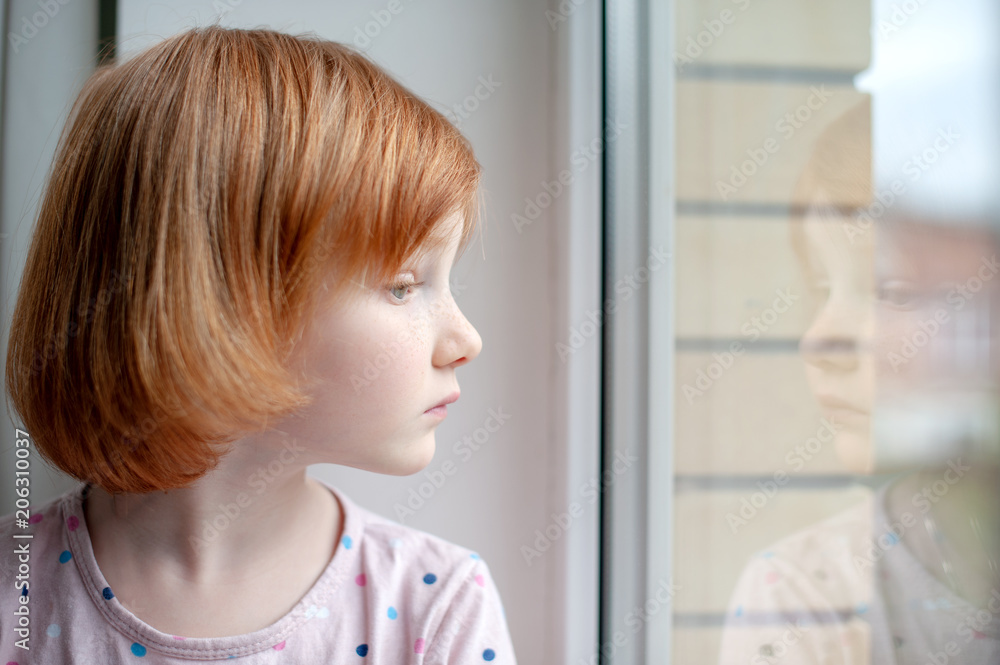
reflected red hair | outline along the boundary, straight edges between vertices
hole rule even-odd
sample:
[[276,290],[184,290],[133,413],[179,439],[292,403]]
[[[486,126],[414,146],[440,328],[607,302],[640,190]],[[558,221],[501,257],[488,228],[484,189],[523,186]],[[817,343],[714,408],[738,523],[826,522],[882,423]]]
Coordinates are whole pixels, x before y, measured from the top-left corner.
[[[187,486],[215,466],[230,441],[304,407],[309,401],[286,364],[291,347],[319,302],[346,294],[352,282],[383,284],[417,251],[437,242],[434,226],[457,211],[463,216],[463,248],[478,222],[480,167],[467,140],[444,117],[351,47],[318,39],[265,31],[208,27],[181,33],[119,64],[102,67],[85,83],[63,132],[41,205],[12,321],[6,367],[8,397],[44,457],[69,474],[112,492],[146,492]],[[320,288],[332,274],[333,292]]]

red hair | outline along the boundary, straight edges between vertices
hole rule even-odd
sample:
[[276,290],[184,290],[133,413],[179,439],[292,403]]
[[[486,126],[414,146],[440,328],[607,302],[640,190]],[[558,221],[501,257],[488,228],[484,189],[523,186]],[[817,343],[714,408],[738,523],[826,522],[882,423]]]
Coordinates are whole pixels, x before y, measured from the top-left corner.
[[[291,346],[322,298],[340,298],[354,281],[385,284],[414,252],[438,241],[434,225],[455,213],[462,214],[464,248],[478,221],[480,168],[466,139],[444,117],[351,47],[310,37],[296,37],[269,31],[208,27],[181,33],[119,64],[102,67],[85,83],[63,132],[41,205],[12,321],[6,367],[8,397],[44,456],[62,471],[112,492],[146,492],[187,486],[213,468],[232,440],[304,407],[309,400],[286,364]],[[320,287],[332,274],[334,289],[328,294]]]

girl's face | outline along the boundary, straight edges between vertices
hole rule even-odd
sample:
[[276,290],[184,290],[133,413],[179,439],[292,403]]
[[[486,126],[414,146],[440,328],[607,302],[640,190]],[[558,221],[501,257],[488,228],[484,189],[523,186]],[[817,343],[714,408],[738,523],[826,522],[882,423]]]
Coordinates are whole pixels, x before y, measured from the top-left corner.
[[410,475],[424,468],[433,458],[435,446],[434,433],[443,416],[427,412],[460,390],[454,370],[475,358],[482,348],[481,337],[459,309],[450,292],[449,277],[460,240],[461,218],[457,214],[441,222],[436,231],[447,235],[447,245],[420,253],[407,263],[392,284],[356,286],[346,303],[325,307],[309,325],[292,353],[292,364],[305,378],[318,380],[310,392],[314,403],[274,427],[296,438],[308,452],[309,462],[335,463],[390,475]]
[[871,471],[872,457],[870,427],[875,388],[876,358],[872,345],[875,334],[874,230],[853,234],[848,221],[811,212],[802,223],[806,248],[805,267],[813,301],[817,307],[812,323],[801,339],[800,350],[806,365],[807,379],[823,413],[836,427],[835,447],[841,461],[853,472],[865,473]]
[[[991,303],[995,304],[995,289],[986,266],[992,251],[988,236],[956,228],[938,228],[902,220],[889,224],[876,223],[863,230],[853,221],[810,214],[803,222],[806,251],[806,268],[819,309],[800,343],[809,383],[825,415],[840,426],[835,440],[839,457],[849,470],[860,473],[919,464],[952,451],[946,440],[928,442],[936,450],[920,450],[918,441],[906,434],[906,426],[927,426],[923,419],[931,417],[927,404],[940,406],[955,395],[989,381],[996,369],[990,366]],[[977,295],[962,296],[962,286],[972,279],[980,287]],[[881,418],[882,427],[873,427],[874,417]]]

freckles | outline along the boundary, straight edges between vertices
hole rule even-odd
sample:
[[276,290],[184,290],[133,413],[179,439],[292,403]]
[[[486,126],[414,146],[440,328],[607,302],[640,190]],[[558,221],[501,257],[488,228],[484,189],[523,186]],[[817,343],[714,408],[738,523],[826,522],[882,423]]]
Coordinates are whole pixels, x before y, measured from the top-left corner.
[[307,358],[302,366],[304,371],[309,377],[319,379],[318,386],[325,389],[333,387],[344,381],[343,377],[349,377],[351,372],[356,370],[353,366],[353,360],[357,358],[358,354],[345,344],[328,343],[320,352],[313,354]]
[[[363,393],[378,394],[381,402],[395,403],[412,396],[414,387],[420,387],[423,375],[418,356],[414,353],[413,348],[418,342],[413,338],[401,340],[390,337],[378,340],[372,339],[346,358],[347,364],[339,373],[341,377],[355,376],[363,380],[364,389]],[[351,379],[344,379],[349,385]]]

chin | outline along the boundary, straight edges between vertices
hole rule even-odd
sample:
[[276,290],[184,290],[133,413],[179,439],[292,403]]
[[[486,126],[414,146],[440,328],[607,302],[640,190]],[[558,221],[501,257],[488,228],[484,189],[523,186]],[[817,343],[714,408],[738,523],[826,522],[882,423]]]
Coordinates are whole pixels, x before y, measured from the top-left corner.
[[436,447],[433,431],[424,437],[405,446],[391,459],[386,460],[375,470],[379,473],[398,476],[410,476],[423,470],[432,462]]
[[874,460],[870,436],[868,432],[846,430],[836,435],[835,442],[835,449],[839,459],[847,471],[855,474],[868,475],[874,472]]

